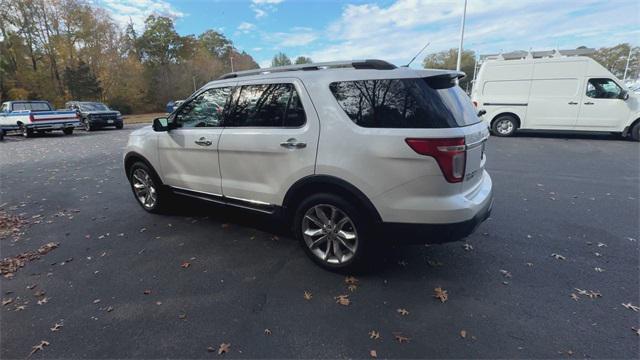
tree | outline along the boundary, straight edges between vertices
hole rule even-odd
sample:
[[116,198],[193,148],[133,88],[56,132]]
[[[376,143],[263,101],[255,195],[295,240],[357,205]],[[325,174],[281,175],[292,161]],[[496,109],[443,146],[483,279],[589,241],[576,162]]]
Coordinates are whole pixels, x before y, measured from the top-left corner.
[[208,52],[217,57],[222,57],[227,51],[233,45],[231,41],[227,39],[224,35],[214,30],[207,30],[199,36],[198,40],[200,43]]
[[301,64],[308,64],[313,63],[313,60],[309,57],[299,56],[295,59],[295,63],[296,65]]
[[285,54],[281,52],[280,52],[273,57],[271,66],[274,67],[284,66],[291,65],[292,63],[288,56]]
[[[458,51],[455,47],[451,49],[428,55],[423,62],[423,67],[425,68],[442,69],[455,70],[457,63],[457,57]],[[475,52],[471,50],[463,50],[461,62],[461,71],[465,72],[466,76],[465,78],[460,80],[459,84],[461,88],[467,90],[467,86],[472,80],[475,63]]]
[[180,37],[176,31],[173,22],[170,18],[161,16],[150,15],[145,21],[145,30],[138,40],[138,47],[141,53],[143,61],[147,61],[153,64],[160,64],[162,65],[177,61],[179,51],[182,44]]
[[640,74],[640,47],[635,47],[631,48],[630,44],[626,43],[622,43],[612,47],[603,47],[599,49],[593,54],[589,56],[594,59],[620,79],[623,79],[624,73],[629,52],[631,49],[631,57],[629,63],[629,70],[627,73],[627,79],[636,79]]
[[99,82],[86,62],[80,61],[76,68],[66,67],[64,71],[64,83],[71,95],[73,100],[100,100],[102,92],[102,89]]

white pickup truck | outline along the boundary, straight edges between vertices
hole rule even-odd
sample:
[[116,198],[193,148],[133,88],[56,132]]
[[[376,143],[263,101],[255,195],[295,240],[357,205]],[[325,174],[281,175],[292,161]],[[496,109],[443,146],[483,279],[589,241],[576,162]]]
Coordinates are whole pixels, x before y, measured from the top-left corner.
[[0,110],[0,132],[4,135],[5,131],[20,130],[24,137],[29,137],[33,136],[34,132],[46,132],[54,130],[62,130],[65,135],[71,135],[75,127],[80,125],[78,114],[74,111],[54,111],[50,104],[46,101],[10,101],[2,103]]

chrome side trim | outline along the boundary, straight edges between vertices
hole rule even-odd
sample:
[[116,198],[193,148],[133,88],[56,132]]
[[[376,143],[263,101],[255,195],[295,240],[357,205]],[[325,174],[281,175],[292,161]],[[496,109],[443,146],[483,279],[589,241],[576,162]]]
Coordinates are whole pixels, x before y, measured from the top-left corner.
[[489,136],[487,136],[483,138],[482,139],[472,143],[465,145],[466,150],[469,150],[482,145],[482,144],[488,140]]
[[192,190],[184,188],[170,186],[171,189],[177,194],[186,196],[223,205],[227,205],[268,214],[273,214],[278,206],[264,202],[233,197],[228,197],[223,195]]

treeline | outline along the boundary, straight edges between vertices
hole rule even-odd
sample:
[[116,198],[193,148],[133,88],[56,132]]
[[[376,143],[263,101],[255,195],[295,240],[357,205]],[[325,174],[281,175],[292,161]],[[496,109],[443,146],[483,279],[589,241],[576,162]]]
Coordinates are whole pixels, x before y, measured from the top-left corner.
[[258,64],[247,53],[238,51],[230,40],[218,31],[208,30],[197,36],[193,35],[181,36],[176,32],[172,19],[153,15],[146,19],[143,30],[137,32],[132,23],[121,30],[105,10],[94,6],[86,0],[0,0],[0,97],[0,101],[19,99],[42,99],[51,101],[56,107],[62,107],[67,100],[100,100],[125,113],[163,110],[167,101],[186,98],[193,90],[227,72],[257,68]]

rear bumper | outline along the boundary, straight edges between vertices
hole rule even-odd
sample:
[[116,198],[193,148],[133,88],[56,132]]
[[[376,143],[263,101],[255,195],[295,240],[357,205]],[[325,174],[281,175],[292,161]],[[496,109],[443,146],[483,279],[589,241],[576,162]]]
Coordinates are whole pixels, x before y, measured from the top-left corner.
[[395,223],[391,223],[387,222],[382,224],[382,232],[386,240],[397,243],[422,244],[436,244],[457,241],[461,240],[474,232],[480,224],[490,217],[493,206],[493,194],[491,192],[482,208],[478,211],[474,217],[468,220],[454,223],[438,224]]
[[32,123],[24,124],[25,127],[29,129],[40,130],[59,130],[67,128],[73,128],[79,126],[80,122],[76,120],[74,121],[69,121],[53,123]]

